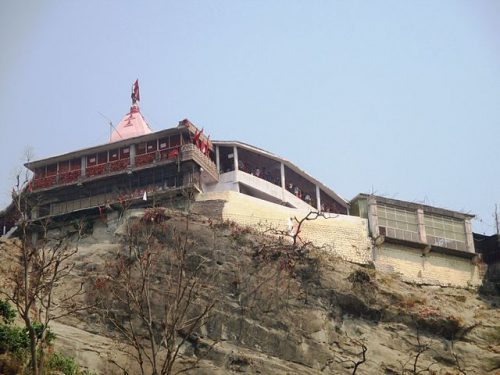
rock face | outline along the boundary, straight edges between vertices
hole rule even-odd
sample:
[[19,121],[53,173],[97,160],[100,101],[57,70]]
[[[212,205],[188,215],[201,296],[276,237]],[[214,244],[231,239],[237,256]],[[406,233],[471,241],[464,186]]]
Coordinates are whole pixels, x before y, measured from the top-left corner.
[[[253,374],[358,374],[495,374],[500,372],[500,325],[499,298],[495,296],[481,296],[474,290],[419,286],[406,283],[397,277],[377,272],[373,268],[346,262],[320,249],[291,249],[289,242],[262,235],[229,223],[216,222],[198,214],[185,215],[177,212],[169,214],[168,226],[182,230],[189,219],[188,237],[193,250],[207,261],[207,273],[217,275],[206,298],[218,300],[210,320],[198,332],[198,340],[185,346],[177,368],[198,359],[198,368],[188,371],[192,374],[223,374],[239,372]],[[55,323],[52,327],[59,337],[55,344],[65,353],[75,356],[81,364],[98,373],[106,374],[121,373],[109,360],[114,360],[134,373],[138,371],[133,361],[122,353],[124,343],[110,327],[90,313],[83,313]],[[123,227],[130,216],[141,216],[142,211],[134,211],[123,217],[108,215],[107,221],[96,220],[89,235],[80,242],[73,275],[63,288],[77,287],[83,281],[101,276],[106,262],[122,250]],[[9,252],[9,240],[0,244],[2,257]]]

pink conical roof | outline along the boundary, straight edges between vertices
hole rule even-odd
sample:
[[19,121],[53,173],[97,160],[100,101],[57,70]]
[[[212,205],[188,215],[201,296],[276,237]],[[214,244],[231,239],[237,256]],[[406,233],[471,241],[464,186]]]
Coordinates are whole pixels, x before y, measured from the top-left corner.
[[111,136],[110,143],[122,140],[147,134],[152,133],[152,129],[148,125],[140,112],[138,105],[134,103],[131,108],[129,113],[123,118],[113,131]]

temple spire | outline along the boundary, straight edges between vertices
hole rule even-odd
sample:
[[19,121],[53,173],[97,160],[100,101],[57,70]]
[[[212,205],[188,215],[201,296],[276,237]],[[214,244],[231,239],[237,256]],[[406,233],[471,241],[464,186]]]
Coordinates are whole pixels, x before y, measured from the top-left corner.
[[152,131],[140,112],[139,107],[140,95],[138,78],[132,85],[131,95],[132,105],[128,114],[126,114],[112,133],[110,138],[110,142],[114,142],[125,139],[152,133]]

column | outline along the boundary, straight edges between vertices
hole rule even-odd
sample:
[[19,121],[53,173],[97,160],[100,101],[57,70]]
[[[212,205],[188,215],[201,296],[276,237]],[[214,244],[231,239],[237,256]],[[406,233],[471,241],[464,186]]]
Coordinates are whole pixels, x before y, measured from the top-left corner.
[[131,166],[135,166],[136,149],[136,145],[134,144],[133,144],[129,146],[129,150],[130,164]]
[[220,173],[220,161],[219,150],[219,146],[217,146],[215,147],[216,157],[216,163],[217,173]]
[[38,206],[35,206],[31,208],[31,218],[33,219],[37,219],[39,216],[39,211]]
[[86,166],[86,156],[82,156],[81,159],[81,176],[85,176],[86,174],[86,170],[85,172]]
[[473,239],[472,226],[470,220],[471,219],[465,219],[465,231],[466,249],[467,251],[473,253],[475,252],[474,242]]
[[417,215],[418,233],[420,242],[425,243],[427,243],[425,227],[424,218],[424,214],[423,209],[417,209]]
[[373,238],[377,238],[378,237],[380,233],[379,231],[378,220],[377,205],[376,200],[374,196],[369,196],[367,200],[368,206],[368,220],[370,232]]
[[317,208],[318,212],[321,212],[321,202],[320,189],[318,185],[316,185],[316,194]]
[[235,146],[233,146],[233,156],[234,166],[234,170],[237,171],[238,169],[238,156],[237,147]]
[[282,192],[282,200],[284,203],[285,199],[286,184],[285,175],[285,168],[283,162],[281,162],[280,165],[280,176]]

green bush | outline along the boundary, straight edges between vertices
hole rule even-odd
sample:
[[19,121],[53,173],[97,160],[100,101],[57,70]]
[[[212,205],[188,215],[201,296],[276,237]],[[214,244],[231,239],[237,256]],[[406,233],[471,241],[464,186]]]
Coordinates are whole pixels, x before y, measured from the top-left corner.
[[[36,337],[39,339],[41,338],[43,329],[44,329],[44,325],[43,324],[38,322],[34,322],[33,325]],[[47,345],[51,345],[57,336],[49,329],[51,328],[47,328],[46,339],[46,341],[45,341]]]
[[2,319],[4,323],[9,324],[13,323],[16,314],[14,310],[8,302],[1,300],[0,301],[0,316]]
[[28,348],[29,344],[29,340],[28,335],[23,328],[2,324],[0,324],[0,353],[13,352],[17,352],[23,349]]
[[49,370],[62,372],[65,375],[76,375],[80,373],[78,365],[72,357],[66,356],[60,353],[55,352],[50,355],[47,362],[47,367]]

